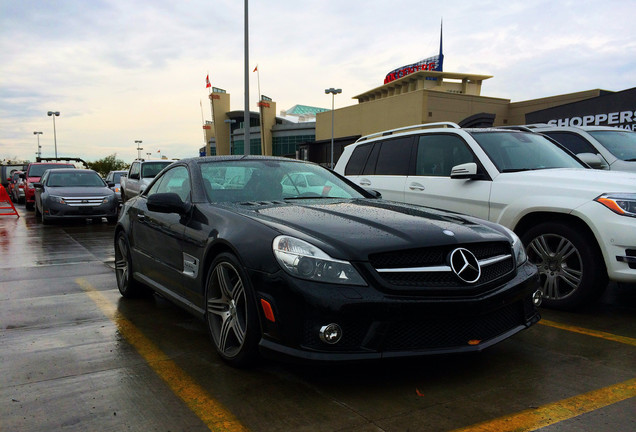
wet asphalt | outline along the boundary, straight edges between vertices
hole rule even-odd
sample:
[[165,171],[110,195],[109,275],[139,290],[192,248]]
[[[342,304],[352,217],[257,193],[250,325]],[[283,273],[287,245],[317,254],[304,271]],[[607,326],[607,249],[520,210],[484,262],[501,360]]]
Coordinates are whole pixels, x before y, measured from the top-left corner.
[[636,431],[636,286],[611,285],[597,304],[576,314],[542,309],[543,322],[479,354],[339,366],[296,365],[265,360],[248,370],[230,368],[215,355],[202,323],[158,296],[132,300],[123,299],[117,290],[114,270],[113,225],[83,221],[43,226],[23,205],[16,205],[21,217],[0,215],[0,431],[203,431],[207,430],[296,431],[505,431]]

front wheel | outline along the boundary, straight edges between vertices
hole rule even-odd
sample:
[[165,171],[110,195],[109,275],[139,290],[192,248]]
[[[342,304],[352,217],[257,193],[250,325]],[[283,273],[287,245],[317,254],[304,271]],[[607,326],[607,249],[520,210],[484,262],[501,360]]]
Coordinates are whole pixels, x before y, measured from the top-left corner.
[[143,288],[140,283],[133,278],[132,273],[132,261],[129,244],[124,232],[120,231],[117,235],[115,243],[115,267],[117,286],[122,296],[126,298],[133,298],[138,297],[143,294]]
[[571,310],[589,303],[598,298],[604,290],[607,284],[607,274],[603,259],[594,238],[581,230],[561,222],[545,222],[530,228],[522,237],[522,241],[526,247],[529,260],[537,266],[539,270],[543,295],[543,301],[546,306],[558,309]]
[[238,260],[234,255],[227,253],[222,253],[213,262],[208,273],[206,289],[206,320],[208,331],[218,353],[224,361],[234,366],[245,366],[252,362],[257,356],[257,346],[260,334],[260,330],[251,287],[247,276]]

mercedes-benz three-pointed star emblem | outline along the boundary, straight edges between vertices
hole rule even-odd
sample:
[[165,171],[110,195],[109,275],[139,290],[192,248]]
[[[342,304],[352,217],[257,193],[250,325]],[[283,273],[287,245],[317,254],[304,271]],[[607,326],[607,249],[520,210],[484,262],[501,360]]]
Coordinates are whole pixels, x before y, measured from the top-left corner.
[[481,269],[478,261],[474,254],[465,248],[457,248],[450,253],[450,266],[454,273],[463,281],[470,284],[477,282],[479,280],[481,273]]

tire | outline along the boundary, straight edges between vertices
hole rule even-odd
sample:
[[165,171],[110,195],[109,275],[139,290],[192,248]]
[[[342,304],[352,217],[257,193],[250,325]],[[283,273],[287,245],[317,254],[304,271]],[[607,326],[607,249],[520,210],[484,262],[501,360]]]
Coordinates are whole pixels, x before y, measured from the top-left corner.
[[522,242],[526,247],[529,261],[537,265],[539,270],[543,295],[543,304],[547,307],[566,310],[572,310],[590,303],[597,299],[603,292],[608,283],[607,274],[603,258],[594,238],[576,226],[572,226],[561,222],[545,222],[532,227],[522,235]]
[[34,208],[34,204],[32,203],[25,202],[25,206],[26,210],[33,210]]
[[38,212],[37,205],[36,208],[36,215],[39,213],[39,214],[42,224],[47,225],[51,223],[51,220],[45,216],[44,210],[43,208],[41,212]]
[[115,269],[117,285],[121,295],[126,298],[133,298],[140,297],[145,291],[143,286],[132,277],[132,261],[129,243],[124,232],[120,231],[116,236],[115,247]]
[[249,281],[239,261],[234,255],[227,253],[222,253],[212,262],[206,281],[206,311],[205,318],[209,335],[220,357],[230,365],[238,367],[243,367],[252,363],[258,356],[257,345],[260,338],[260,328],[252,289]]
[[116,223],[118,219],[117,216],[113,216],[111,217],[107,217],[107,222],[110,224],[114,224]]
[[38,208],[37,204],[34,205],[35,215],[36,217],[40,217],[41,215],[41,213]]

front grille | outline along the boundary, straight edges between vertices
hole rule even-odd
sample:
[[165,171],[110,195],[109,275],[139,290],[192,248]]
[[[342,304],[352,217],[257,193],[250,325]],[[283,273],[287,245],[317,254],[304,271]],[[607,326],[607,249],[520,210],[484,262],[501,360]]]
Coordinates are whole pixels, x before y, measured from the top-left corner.
[[[386,282],[392,285],[404,287],[456,288],[470,286],[482,286],[508,275],[512,278],[514,267],[514,260],[510,246],[507,242],[466,244],[464,245],[451,245],[402,251],[395,251],[370,255],[369,260],[371,265],[376,269],[404,269],[409,271],[399,272],[378,272],[379,276]],[[452,251],[459,247],[466,248],[474,254],[477,259],[481,261],[496,257],[506,257],[502,260],[493,264],[481,266],[481,275],[479,280],[472,285],[462,281],[452,271],[449,266],[448,257]],[[418,271],[410,270],[414,268],[423,268]]]
[[517,326],[525,324],[523,309],[520,301],[485,315],[477,316],[459,316],[449,317],[439,316],[417,320],[401,321],[392,323],[382,346],[382,351],[392,351],[438,349],[468,346],[468,341],[475,340],[486,341],[498,336]]
[[98,197],[93,196],[89,197],[63,197],[65,204],[73,207],[86,206],[97,206],[103,203],[105,197],[102,196]]

